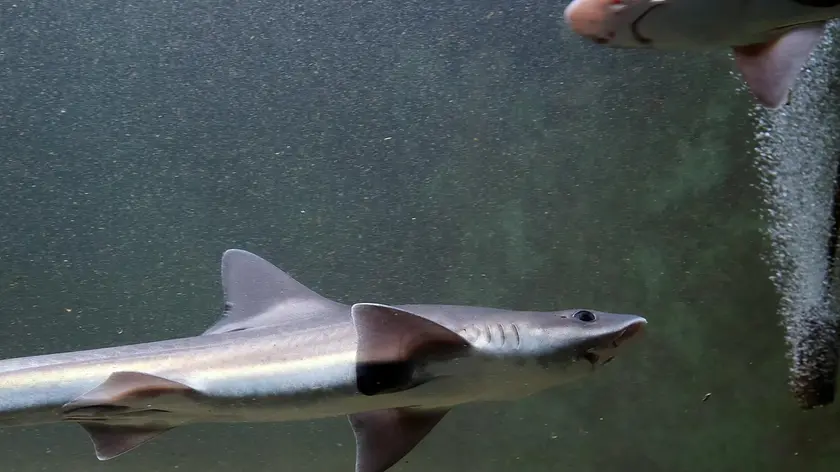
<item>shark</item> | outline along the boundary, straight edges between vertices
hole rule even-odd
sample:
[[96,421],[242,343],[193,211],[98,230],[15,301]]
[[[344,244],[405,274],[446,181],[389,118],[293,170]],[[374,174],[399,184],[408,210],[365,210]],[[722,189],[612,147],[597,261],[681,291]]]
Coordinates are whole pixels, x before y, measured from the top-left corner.
[[574,0],[564,9],[564,20],[572,31],[599,44],[615,48],[643,48],[682,51],[728,48],[733,52],[735,65],[750,92],[761,106],[776,110],[789,103],[791,90],[806,63],[823,38],[829,21],[840,17],[840,0]]
[[400,461],[457,405],[485,401],[513,401],[587,375],[613,359],[617,348],[641,332],[648,321],[641,316],[582,309],[545,312],[449,305],[389,305],[377,303],[344,304],[322,297],[258,255],[234,248],[223,253],[221,271],[225,308],[220,319],[198,336],[137,344],[0,360],[0,427],[76,422],[89,434],[98,460],[113,459],[177,427],[199,423],[283,422],[346,416],[356,438],[356,472],[384,472]]

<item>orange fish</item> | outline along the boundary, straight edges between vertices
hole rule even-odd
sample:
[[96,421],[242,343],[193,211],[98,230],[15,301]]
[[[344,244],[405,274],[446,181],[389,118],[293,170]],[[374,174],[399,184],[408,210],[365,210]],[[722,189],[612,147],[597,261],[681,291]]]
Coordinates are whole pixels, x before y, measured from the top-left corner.
[[575,33],[609,47],[624,48],[647,48],[669,50],[690,50],[730,47],[734,51],[735,64],[751,92],[763,106],[775,109],[787,104],[790,91],[803,67],[822,39],[828,21],[840,17],[840,0],[573,0],[564,11],[565,21]]

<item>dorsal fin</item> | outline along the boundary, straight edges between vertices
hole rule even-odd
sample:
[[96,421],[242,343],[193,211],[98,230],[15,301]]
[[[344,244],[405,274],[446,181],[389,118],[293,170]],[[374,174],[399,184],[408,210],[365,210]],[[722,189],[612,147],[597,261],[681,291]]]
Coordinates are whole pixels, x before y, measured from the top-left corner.
[[346,306],[327,299],[312,291],[266,260],[247,251],[236,249],[229,249],[223,255],[221,265],[222,284],[225,300],[225,311],[223,317],[202,334],[207,335],[260,327],[279,325],[289,321],[307,319],[315,317],[342,316],[345,321],[349,318]]

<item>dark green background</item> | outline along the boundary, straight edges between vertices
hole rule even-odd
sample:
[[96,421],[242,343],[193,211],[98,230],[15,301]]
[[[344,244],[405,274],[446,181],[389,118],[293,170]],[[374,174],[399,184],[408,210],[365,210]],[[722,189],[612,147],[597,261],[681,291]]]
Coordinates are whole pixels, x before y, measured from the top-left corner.
[[[840,434],[837,407],[801,413],[787,391],[785,348],[762,230],[749,96],[739,89],[726,53],[689,56],[606,50],[572,36],[562,23],[562,4],[540,0],[439,0],[323,2],[316,1],[148,2],[71,0],[53,3],[7,2],[0,7],[0,297],[3,307],[0,358],[196,335],[216,320],[222,304],[217,268],[222,250],[236,246],[259,253],[323,294],[342,301],[453,303],[545,310],[579,307],[644,314],[650,322],[647,336],[610,366],[578,384],[516,403],[459,406],[395,471],[441,471],[835,471],[840,461]],[[114,461],[99,464],[82,429],[71,425],[0,430],[0,465],[3,471],[351,471],[354,439],[345,419],[306,423],[196,426],[181,429]]]

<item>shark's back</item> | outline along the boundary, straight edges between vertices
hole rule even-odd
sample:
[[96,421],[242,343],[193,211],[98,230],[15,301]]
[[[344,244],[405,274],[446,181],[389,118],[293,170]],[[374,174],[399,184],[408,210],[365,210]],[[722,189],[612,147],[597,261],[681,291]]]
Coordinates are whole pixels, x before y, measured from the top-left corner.
[[409,304],[407,305],[394,305],[400,308],[435,322],[452,330],[457,331],[471,325],[486,323],[495,319],[504,319],[509,320],[513,317],[526,317],[534,312],[508,310],[484,307],[453,305]]

